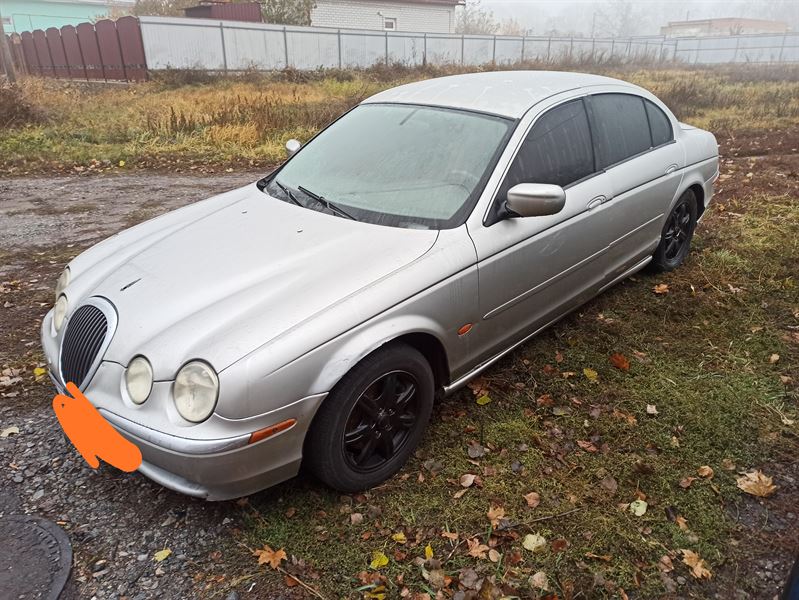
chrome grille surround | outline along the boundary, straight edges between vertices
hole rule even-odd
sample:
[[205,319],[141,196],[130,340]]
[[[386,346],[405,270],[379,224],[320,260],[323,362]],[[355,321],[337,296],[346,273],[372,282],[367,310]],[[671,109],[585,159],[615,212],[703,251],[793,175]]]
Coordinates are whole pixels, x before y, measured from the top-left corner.
[[118,319],[116,310],[110,302],[100,297],[91,297],[74,310],[65,322],[59,353],[59,374],[63,385],[71,381],[77,385],[83,391],[88,385],[100,364],[116,330]]

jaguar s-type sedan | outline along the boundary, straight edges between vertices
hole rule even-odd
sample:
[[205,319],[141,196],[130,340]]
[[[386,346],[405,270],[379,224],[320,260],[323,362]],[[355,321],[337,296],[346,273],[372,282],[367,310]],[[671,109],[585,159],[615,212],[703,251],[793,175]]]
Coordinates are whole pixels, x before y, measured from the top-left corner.
[[399,471],[421,439],[436,396],[455,390],[511,350],[592,297],[649,264],[662,271],[677,268],[687,255],[695,226],[710,201],[718,171],[718,146],[712,134],[680,123],[662,102],[645,90],[619,80],[585,74],[525,71],[459,75],[404,85],[373,96],[339,118],[303,146],[291,139],[289,160],[260,181],[177,210],[117,234],[73,259],[58,280],[55,306],[45,317],[40,335],[56,388],[73,381],[113,426],[142,450],[141,473],[174,491],[215,500],[244,496],[295,476],[302,465],[331,487],[348,492],[373,487]]

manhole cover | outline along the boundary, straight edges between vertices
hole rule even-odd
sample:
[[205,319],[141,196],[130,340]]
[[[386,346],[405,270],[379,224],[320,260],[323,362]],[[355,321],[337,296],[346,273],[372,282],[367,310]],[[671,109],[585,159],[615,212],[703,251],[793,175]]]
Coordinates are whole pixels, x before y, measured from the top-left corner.
[[72,552],[69,540],[63,530],[53,523],[37,517],[21,515],[12,515],[0,518],[0,598],[29,599],[57,599],[66,583],[70,572],[72,560]]

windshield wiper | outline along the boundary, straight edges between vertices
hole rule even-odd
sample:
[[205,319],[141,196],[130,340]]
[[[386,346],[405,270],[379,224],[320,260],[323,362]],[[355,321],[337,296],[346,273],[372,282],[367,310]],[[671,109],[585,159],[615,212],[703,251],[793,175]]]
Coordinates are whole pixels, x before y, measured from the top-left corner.
[[298,189],[305,194],[335,213],[337,213],[341,216],[358,221],[355,217],[351,215],[325,198],[307,189],[302,186],[298,186]]
[[290,190],[290,189],[281,183],[276,179],[272,180],[284,193],[293,203],[299,206],[303,207],[305,206],[301,204]]

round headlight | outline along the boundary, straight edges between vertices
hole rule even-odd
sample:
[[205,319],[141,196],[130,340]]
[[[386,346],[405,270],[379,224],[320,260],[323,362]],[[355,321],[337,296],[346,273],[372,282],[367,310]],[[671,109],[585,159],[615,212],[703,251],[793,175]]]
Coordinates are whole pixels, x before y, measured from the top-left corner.
[[176,407],[180,415],[188,421],[198,423],[207,419],[214,410],[218,395],[219,383],[217,375],[208,364],[200,361],[192,361],[183,366],[177,374],[173,387],[173,394]]
[[127,391],[130,398],[135,404],[143,404],[147,399],[151,391],[153,382],[153,370],[148,360],[142,356],[136,356],[129,364],[125,373],[125,382]]
[[67,266],[62,272],[58,278],[56,283],[55,292],[56,300],[58,298],[69,284],[70,280],[70,270]]
[[68,308],[68,304],[66,296],[62,294],[58,298],[55,304],[53,317],[53,321],[56,331],[59,331],[63,324]]

